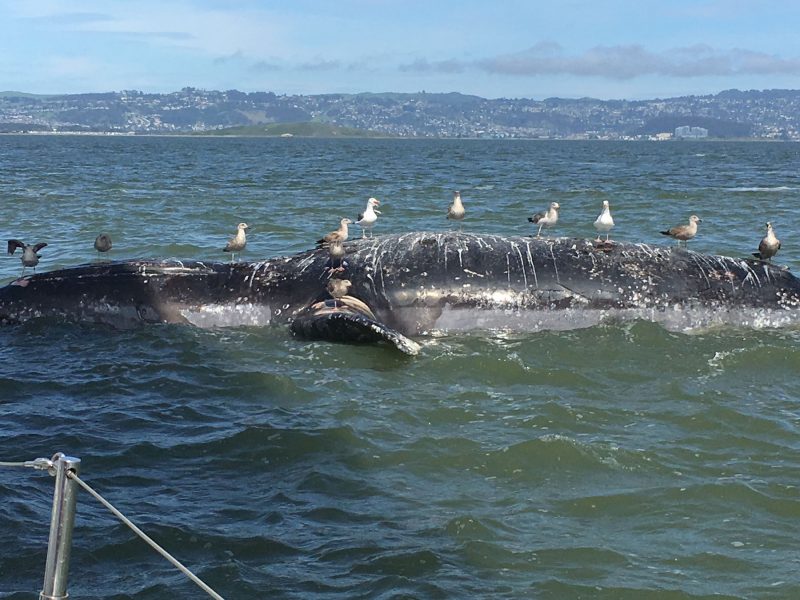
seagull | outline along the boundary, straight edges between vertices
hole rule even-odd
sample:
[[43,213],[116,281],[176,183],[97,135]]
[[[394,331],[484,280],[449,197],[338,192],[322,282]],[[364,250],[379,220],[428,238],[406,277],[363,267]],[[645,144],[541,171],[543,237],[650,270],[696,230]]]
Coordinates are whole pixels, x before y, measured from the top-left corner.
[[[462,203],[461,199],[461,195],[460,191],[455,191],[454,193],[452,205],[449,208],[447,216],[447,219],[455,220],[461,222],[464,218],[465,214],[465,210]],[[460,228],[460,222],[459,225]]]
[[533,216],[528,218],[529,222],[540,225],[536,237],[540,237],[541,231],[543,226],[552,227],[557,223],[558,217],[558,212],[560,205],[556,202],[552,202],[546,212],[544,211],[538,213]]
[[16,239],[10,239],[8,242],[8,254],[12,256],[17,248],[22,248],[22,255],[21,260],[23,267],[22,273],[23,277],[27,267],[33,267],[34,271],[36,266],[39,262],[40,257],[38,253],[41,249],[47,246],[47,243],[38,243],[34,245],[28,245],[21,241]]
[[373,197],[370,197],[367,202],[366,208],[364,212],[359,214],[355,224],[362,226],[362,238],[365,237],[366,230],[371,230],[377,219],[377,215],[382,214],[373,207],[380,205],[380,201]]
[[610,212],[609,202],[604,199],[601,213],[594,222],[594,226],[598,232],[598,235],[596,241],[600,242],[600,235],[602,231],[606,234],[606,242],[609,238],[609,232],[614,226],[614,222]]
[[338,240],[334,240],[329,245],[329,258],[325,269],[328,273],[329,278],[336,272],[344,272],[346,265],[344,258],[346,253],[342,242]]
[[318,247],[322,247],[327,245],[334,241],[345,242],[348,237],[348,225],[353,223],[349,218],[343,218],[340,222],[340,228],[327,234],[316,242]]
[[695,237],[698,227],[698,223],[702,222],[702,219],[695,215],[691,215],[689,219],[689,223],[685,225],[681,225],[673,227],[666,231],[660,231],[661,234],[666,235],[683,242],[685,245],[687,241]]
[[239,223],[237,227],[237,232],[228,242],[222,251],[231,252],[231,262],[234,262],[234,257],[237,252],[241,253],[241,251],[246,247],[246,235],[245,231],[249,226],[245,223]]
[[757,252],[752,255],[762,260],[766,260],[771,262],[771,258],[776,255],[776,254],[781,247],[781,242],[775,235],[773,228],[770,222],[766,223],[767,230],[766,234],[759,244]]
[[112,247],[112,241],[110,235],[102,233],[95,238],[94,247],[97,251],[101,253],[108,252]]
[[334,307],[336,307],[338,300],[347,295],[349,290],[352,285],[351,281],[346,279],[329,279],[327,286],[327,290],[334,301]]

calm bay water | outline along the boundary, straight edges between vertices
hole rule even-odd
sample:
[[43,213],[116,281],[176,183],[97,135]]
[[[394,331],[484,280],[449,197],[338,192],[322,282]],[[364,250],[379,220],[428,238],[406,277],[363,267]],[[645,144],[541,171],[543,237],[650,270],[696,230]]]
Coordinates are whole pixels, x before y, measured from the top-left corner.
[[[800,598],[800,332],[796,329],[718,329],[681,335],[643,321],[529,335],[489,332],[424,339],[422,355],[410,360],[381,347],[356,347],[296,341],[283,328],[202,330],[172,325],[120,332],[99,326],[35,322],[0,329],[0,461],[26,460],[60,451],[83,458],[83,478],[226,598]],[[468,212],[464,230],[508,234],[530,233],[526,217],[555,200],[563,206],[557,235],[590,236],[603,199],[610,201],[617,224],[615,239],[666,243],[657,232],[697,214],[704,219],[694,250],[744,256],[754,250],[769,219],[784,243],[778,260],[800,273],[800,144],[137,138],[0,136],[0,228],[4,236],[46,242],[40,270],[95,260],[92,241],[101,230],[114,236],[113,258],[169,257],[227,260],[220,250],[240,220],[251,224],[246,260],[298,252],[377,196],[383,213],[375,232],[441,229],[453,189],[460,189]],[[199,598],[203,594],[87,495],[80,494],[69,585],[72,598]],[[0,468],[0,598],[35,598],[41,590],[53,479],[32,470]],[[19,275],[17,256],[0,260],[2,284]]]

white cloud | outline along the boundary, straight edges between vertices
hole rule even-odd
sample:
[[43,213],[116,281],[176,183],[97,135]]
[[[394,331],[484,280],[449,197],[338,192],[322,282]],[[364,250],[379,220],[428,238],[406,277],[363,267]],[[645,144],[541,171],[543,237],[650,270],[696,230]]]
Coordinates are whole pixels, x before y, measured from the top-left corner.
[[302,71],[327,71],[336,70],[341,68],[341,62],[334,60],[316,59],[316,60],[305,62],[297,66],[298,69]]
[[653,52],[640,45],[597,46],[579,54],[569,54],[558,44],[551,42],[543,42],[523,51],[472,61],[445,60],[432,62],[425,60],[418,60],[400,67],[402,71],[446,73],[457,73],[470,69],[483,71],[492,74],[522,76],[565,75],[623,80],[652,75],[680,78],[719,76],[785,74],[800,75],[800,58],[787,58],[756,51],[742,49],[718,50],[706,45],[698,45],[670,50],[665,52]]
[[180,47],[198,51],[211,56],[227,56],[239,51],[252,56],[262,56],[290,46],[284,35],[285,29],[278,15],[265,10],[212,8],[191,0],[165,3],[157,0],[142,0],[135,2],[111,2],[96,0],[82,2],[81,12],[75,11],[72,3],[58,0],[30,2],[14,8],[13,16],[18,19],[33,21],[55,32],[66,31],[94,34],[115,35],[122,39],[133,40],[164,46]]

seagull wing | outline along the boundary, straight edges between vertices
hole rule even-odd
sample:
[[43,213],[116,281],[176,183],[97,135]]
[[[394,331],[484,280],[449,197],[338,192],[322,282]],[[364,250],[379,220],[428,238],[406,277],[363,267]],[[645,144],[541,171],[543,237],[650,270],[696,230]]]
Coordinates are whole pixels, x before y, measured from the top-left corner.
[[546,216],[546,212],[540,212],[533,215],[534,216],[528,218],[528,221],[533,223],[535,224],[537,223]]
[[12,254],[15,252],[16,248],[20,248],[24,250],[25,246],[24,242],[16,239],[8,239],[8,254]]

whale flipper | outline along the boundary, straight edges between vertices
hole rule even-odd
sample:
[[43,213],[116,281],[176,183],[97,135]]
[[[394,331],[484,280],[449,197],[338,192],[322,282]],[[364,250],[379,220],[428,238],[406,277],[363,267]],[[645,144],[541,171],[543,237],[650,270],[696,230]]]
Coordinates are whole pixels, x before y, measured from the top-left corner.
[[308,307],[291,322],[291,330],[293,334],[304,339],[363,344],[384,341],[407,355],[417,355],[421,347],[417,343],[377,320],[369,309],[363,310],[354,302],[349,302],[348,297],[338,301],[319,302]]

